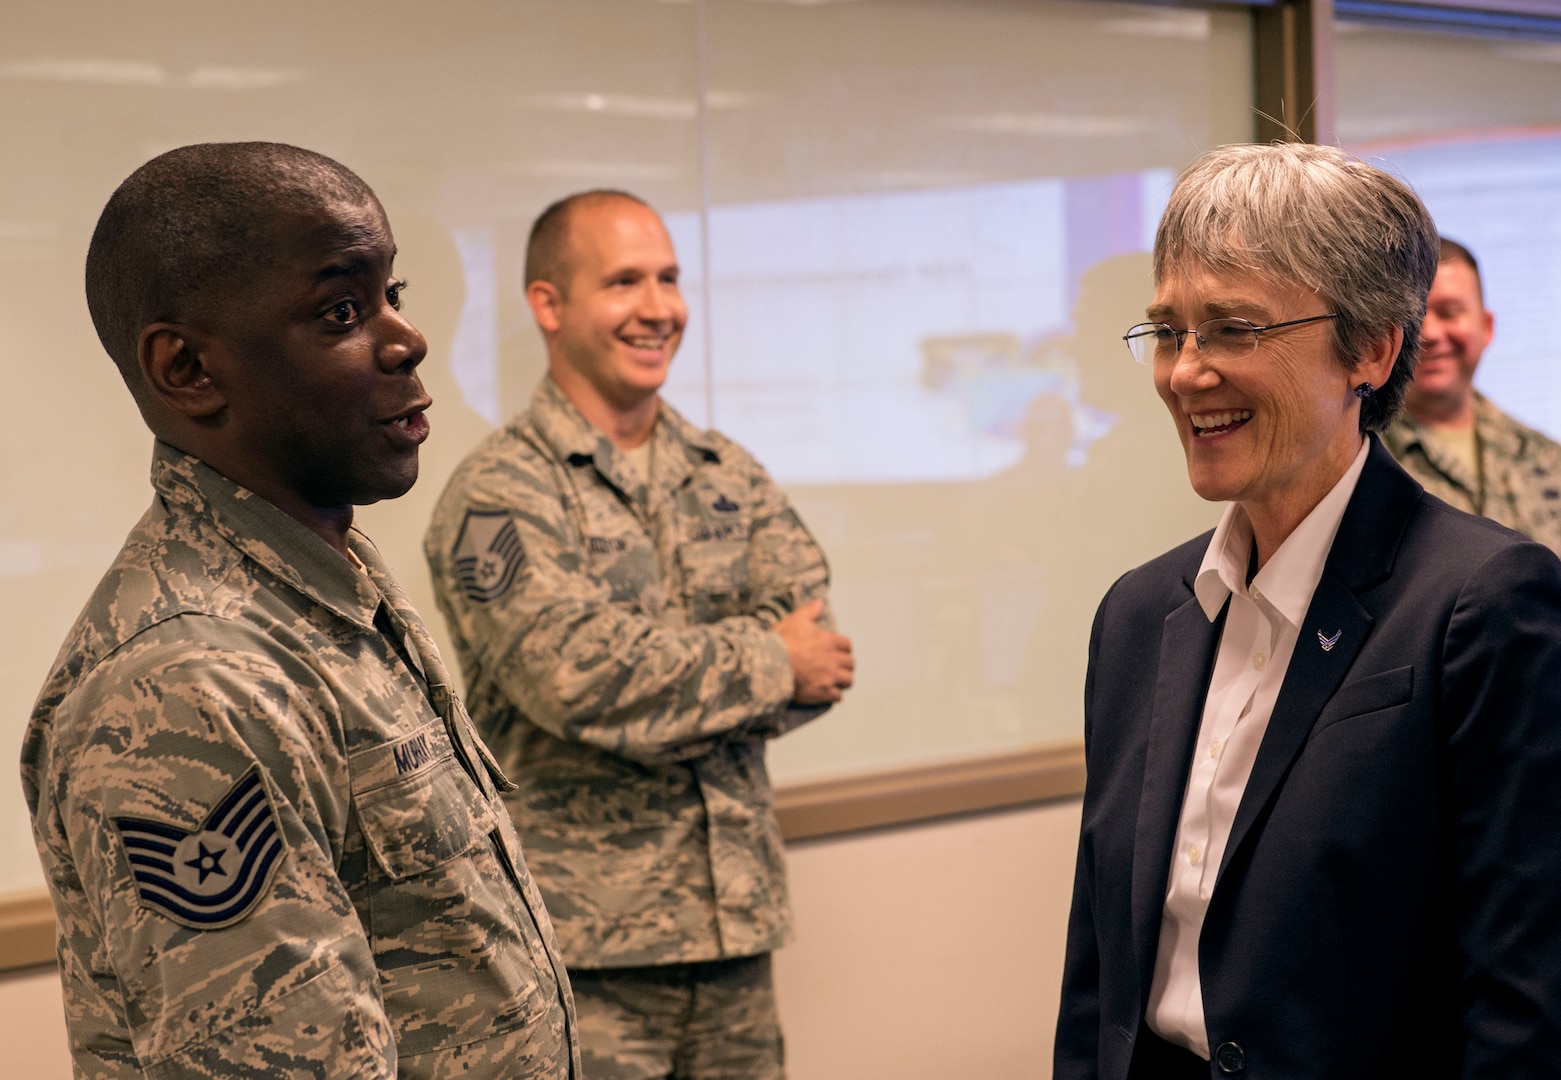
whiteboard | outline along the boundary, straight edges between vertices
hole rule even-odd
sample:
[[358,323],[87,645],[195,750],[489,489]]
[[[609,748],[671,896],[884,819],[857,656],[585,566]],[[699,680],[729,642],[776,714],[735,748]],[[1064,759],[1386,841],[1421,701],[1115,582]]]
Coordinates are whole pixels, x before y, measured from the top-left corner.
[[[81,289],[81,264],[98,211],[117,183],[153,153],[198,140],[273,139],[315,148],[353,167],[381,194],[398,240],[408,313],[431,341],[423,376],[435,400],[421,483],[405,499],[365,509],[360,518],[442,638],[419,544],[435,495],[462,455],[527,401],[543,369],[542,347],[524,304],[520,265],[529,222],[553,198],[593,185],[628,187],[664,211],[686,268],[692,324],[666,394],[683,412],[746,443],[779,477],[830,556],[838,621],[855,641],[861,682],[841,708],[774,747],[772,768],[781,783],[1077,739],[1085,643],[1093,605],[1115,575],[1211,524],[1216,513],[1187,493],[1171,423],[1118,339],[1148,301],[1147,239],[1172,174],[1204,148],[1250,134],[1246,15],[1117,3],[932,0],[791,3],[750,0],[457,0],[437,6],[391,0],[350,16],[300,0],[241,7],[182,0],[61,0],[7,10],[0,62],[0,323],[12,408],[0,438],[0,743],[17,748],[35,695],[71,622],[149,499],[150,439],[89,324]],[[0,891],[40,883],[15,768],[0,770]]]

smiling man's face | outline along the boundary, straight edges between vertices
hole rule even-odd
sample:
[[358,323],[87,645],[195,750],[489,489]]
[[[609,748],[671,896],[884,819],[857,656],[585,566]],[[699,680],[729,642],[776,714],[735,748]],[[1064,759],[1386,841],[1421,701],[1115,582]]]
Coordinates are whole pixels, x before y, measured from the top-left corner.
[[1494,333],[1494,316],[1484,307],[1479,278],[1473,266],[1459,258],[1441,261],[1428,298],[1426,316],[1421,329],[1421,351],[1414,378],[1406,393],[1406,408],[1415,419],[1430,420],[1454,415],[1466,408],[1472,397],[1472,383],[1478,364]]
[[545,327],[554,337],[554,349],[559,358],[613,412],[629,412],[644,404],[664,383],[687,320],[687,309],[678,287],[679,268],[671,240],[658,215],[648,207],[621,197],[589,201],[573,210],[568,223],[568,277]]

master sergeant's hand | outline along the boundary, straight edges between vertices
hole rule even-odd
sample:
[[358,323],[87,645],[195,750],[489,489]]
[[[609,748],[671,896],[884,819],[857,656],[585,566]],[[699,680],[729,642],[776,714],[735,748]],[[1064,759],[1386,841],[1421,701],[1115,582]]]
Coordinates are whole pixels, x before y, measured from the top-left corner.
[[795,685],[792,702],[801,705],[814,705],[838,702],[845,688],[852,686],[854,665],[849,637],[829,631],[818,625],[825,606],[821,600],[813,600],[781,619],[773,628],[786,644],[791,662]]

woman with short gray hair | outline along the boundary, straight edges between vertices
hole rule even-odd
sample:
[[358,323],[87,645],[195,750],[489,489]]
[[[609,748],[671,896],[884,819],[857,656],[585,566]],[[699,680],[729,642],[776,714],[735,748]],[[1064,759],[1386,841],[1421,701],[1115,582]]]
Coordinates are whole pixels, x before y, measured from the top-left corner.
[[1056,1050],[1055,1077],[1160,1080],[1217,1075],[1298,1079],[1557,1076],[1561,1052],[1561,868],[1561,565],[1548,550],[1427,496],[1375,439],[1402,402],[1437,261],[1437,232],[1419,199],[1399,180],[1332,147],[1289,145],[1228,147],[1203,156],[1180,177],[1156,235],[1154,301],[1125,338],[1132,357],[1148,367],[1180,437],[1194,491],[1227,506],[1216,529],[1123,576],[1103,600],[1092,631],[1085,707],[1088,778]]
[[1402,328],[1403,339],[1393,373],[1361,406],[1361,430],[1381,431],[1396,416],[1412,374],[1429,288],[1439,260],[1438,236],[1420,200],[1402,181],[1329,145],[1288,144],[1227,146],[1203,156],[1181,176],[1156,234],[1154,273],[1157,281],[1175,266],[1196,262],[1222,274],[1249,274],[1274,281],[1300,284],[1329,298],[1338,318],[1331,325],[1340,362],[1352,365],[1370,339],[1390,325]]

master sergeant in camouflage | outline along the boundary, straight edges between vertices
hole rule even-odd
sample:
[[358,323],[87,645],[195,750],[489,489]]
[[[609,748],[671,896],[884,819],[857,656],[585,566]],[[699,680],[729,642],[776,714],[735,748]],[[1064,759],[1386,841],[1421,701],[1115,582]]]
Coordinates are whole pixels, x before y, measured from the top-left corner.
[[153,502],[76,623],[39,698],[24,744],[23,781],[59,927],[58,949],[75,1075],[94,1078],[570,1078],[580,1074],[569,985],[552,931],[499,795],[509,784],[476,734],[424,627],[367,539],[351,527],[353,505],[401,495],[414,482],[428,401],[415,372],[426,344],[400,313],[391,234],[379,204],[360,179],[330,159],[278,144],[214,144],[173,150],[142,167],[117,191],[101,217],[88,258],[88,297],[95,323],[154,433]]
[[1507,415],[1473,388],[1473,377],[1494,332],[1494,316],[1485,306],[1478,268],[1473,255],[1461,243],[1441,238],[1441,262],[1427,301],[1427,314],[1421,332],[1421,355],[1399,419],[1383,435],[1384,443],[1397,459],[1429,492],[1463,510],[1485,516],[1546,545],[1561,555],[1561,444]]
[[576,989],[587,1074],[594,1079],[669,1077],[769,1079],[783,1074],[768,954],[786,939],[789,918],[782,847],[764,762],[766,742],[827,709],[852,681],[850,642],[828,628],[824,556],[780,491],[748,453],[720,435],[696,429],[658,396],[686,318],[671,241],[655,212],[630,195],[593,191],[557,203],[536,222],[528,252],[529,297],[548,346],[549,370],[527,410],[461,464],[440,501],[424,544],[442,611],[450,622],[477,724],[519,787],[506,797],[556,925]]

